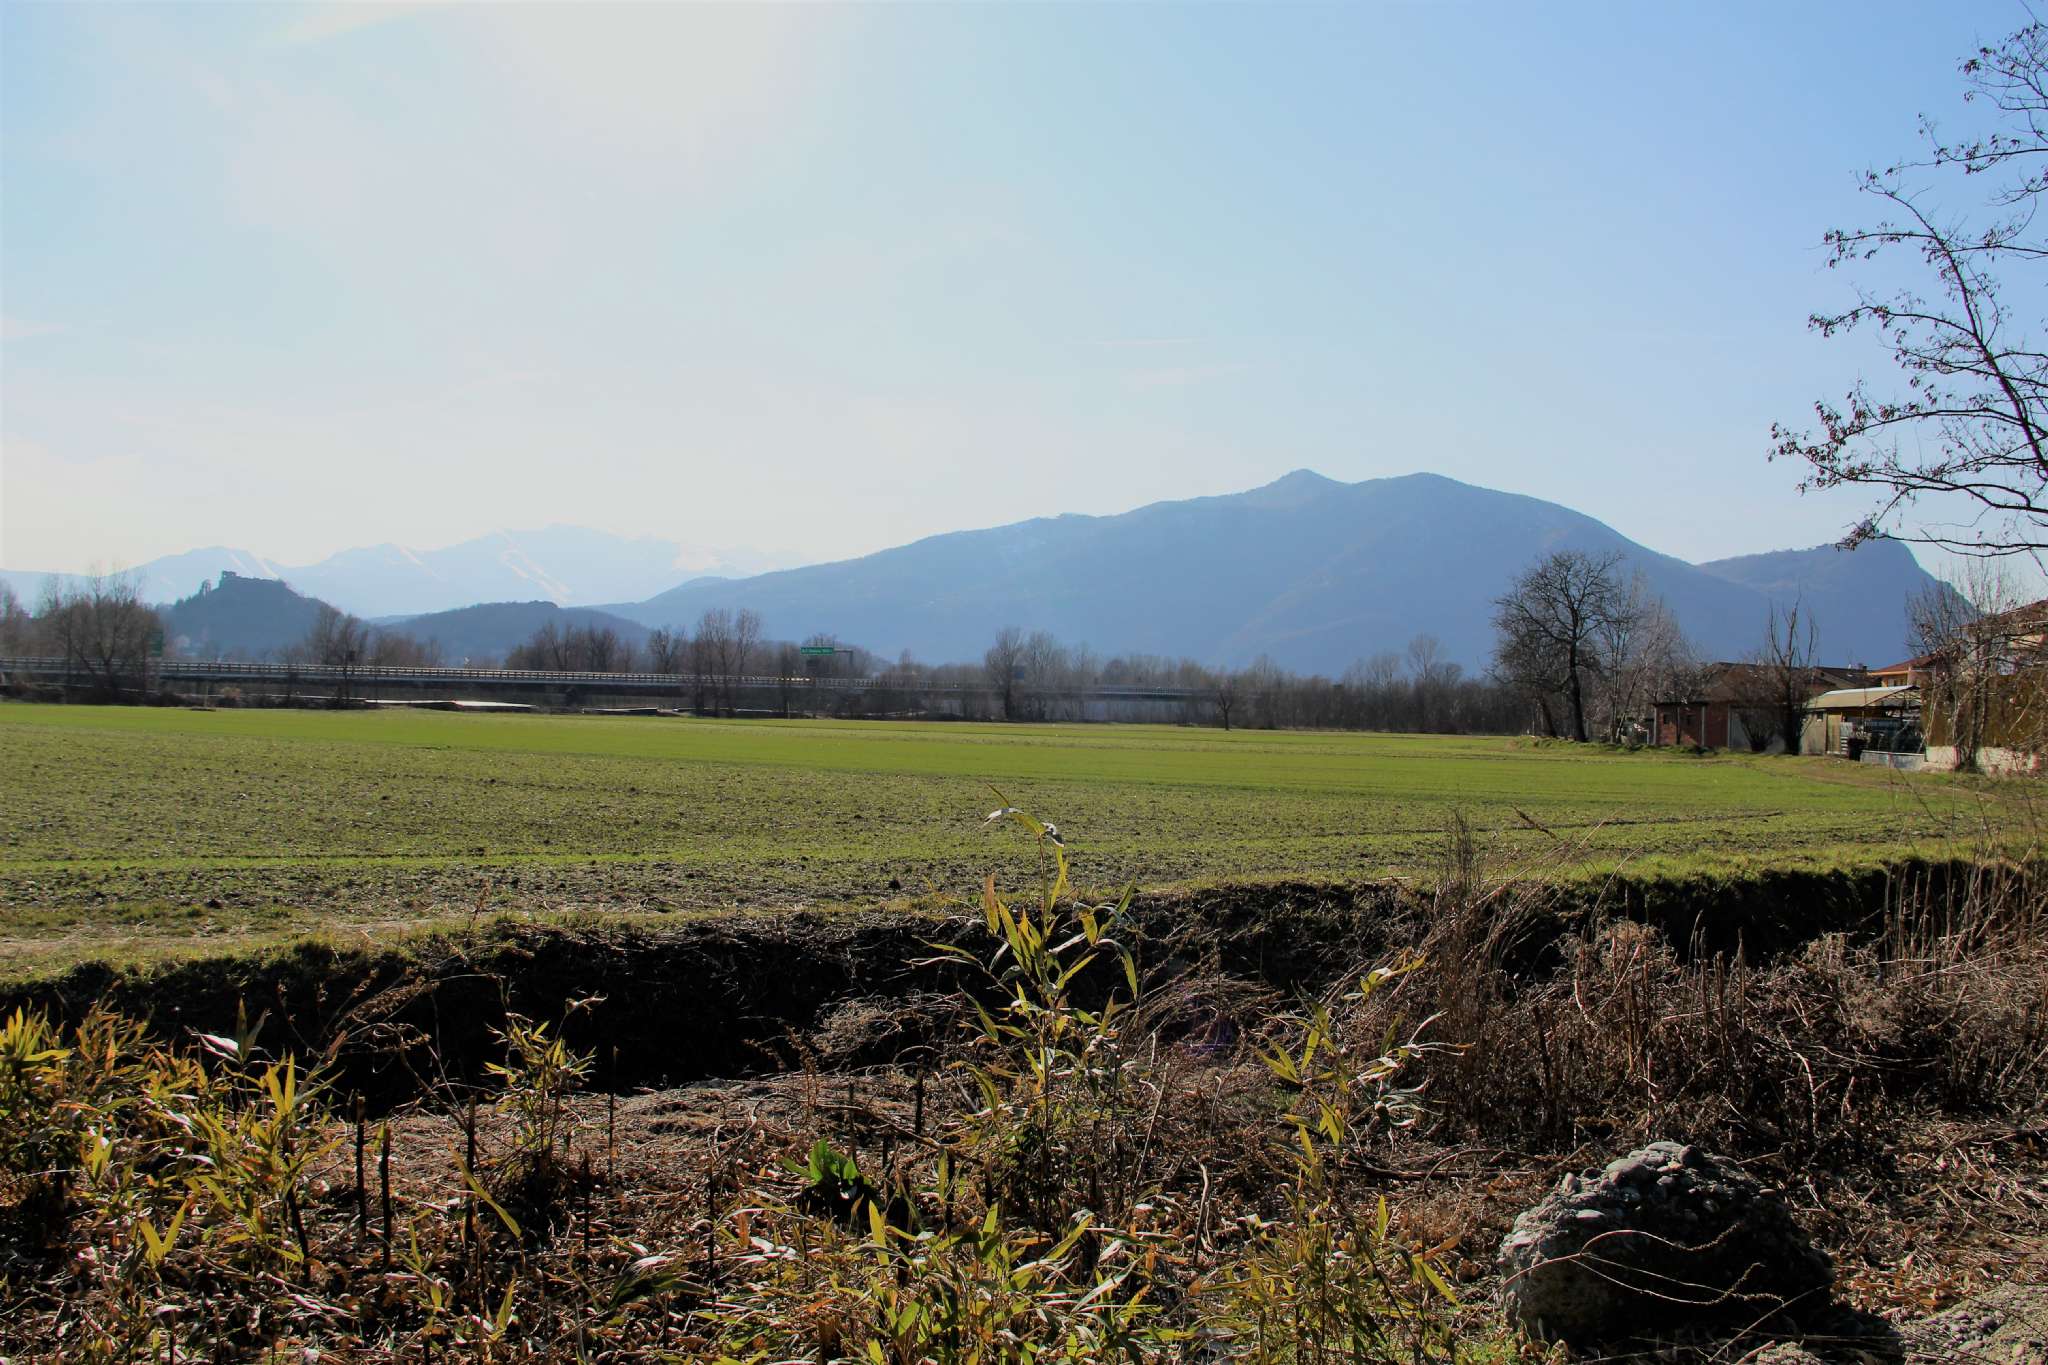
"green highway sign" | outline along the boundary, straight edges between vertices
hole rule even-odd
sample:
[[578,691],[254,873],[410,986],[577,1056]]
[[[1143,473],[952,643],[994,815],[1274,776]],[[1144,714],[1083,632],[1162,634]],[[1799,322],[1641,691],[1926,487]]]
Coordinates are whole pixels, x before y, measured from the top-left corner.
[[801,654],[808,656],[830,656],[838,652],[835,646],[800,646]]

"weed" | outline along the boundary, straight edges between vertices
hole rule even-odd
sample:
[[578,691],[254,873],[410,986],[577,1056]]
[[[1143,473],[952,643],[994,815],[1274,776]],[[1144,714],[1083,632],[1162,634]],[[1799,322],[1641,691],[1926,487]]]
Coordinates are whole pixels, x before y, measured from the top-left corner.
[[556,1028],[511,1013],[496,1034],[505,1047],[506,1060],[488,1065],[487,1070],[503,1082],[496,1106],[513,1120],[511,1145],[498,1170],[501,1189],[520,1192],[529,1208],[547,1203],[564,1181],[564,1152],[570,1129],[569,1099],[590,1075],[592,1054],[571,1049]]

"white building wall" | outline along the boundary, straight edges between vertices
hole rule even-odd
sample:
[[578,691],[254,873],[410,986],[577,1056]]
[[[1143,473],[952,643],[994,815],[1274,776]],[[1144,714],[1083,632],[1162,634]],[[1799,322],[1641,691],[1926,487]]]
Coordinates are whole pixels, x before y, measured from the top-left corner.
[[[2042,771],[2042,756],[2014,749],[1992,746],[1978,750],[1978,767],[1981,772],[1997,775],[2033,774]],[[1950,771],[1955,769],[1957,762],[1957,748],[1952,745],[1928,745],[1924,767],[1929,770]]]

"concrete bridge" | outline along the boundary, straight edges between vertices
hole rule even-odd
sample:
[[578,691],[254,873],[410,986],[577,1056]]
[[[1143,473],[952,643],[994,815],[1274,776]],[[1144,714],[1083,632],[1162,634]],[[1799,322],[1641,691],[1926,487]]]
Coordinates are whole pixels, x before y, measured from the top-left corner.
[[[751,674],[728,679],[709,675],[469,668],[299,664],[278,662],[165,658],[148,661],[149,681],[163,685],[259,687],[270,693],[328,694],[375,699],[398,699],[408,695],[500,697],[510,694],[587,699],[670,699],[685,701],[722,689],[749,694],[749,700],[800,695],[823,701],[823,694],[886,691],[936,696],[993,698],[999,695],[991,685],[900,683],[886,677],[787,676]],[[1029,693],[1035,699],[1083,703],[1181,703],[1207,700],[1213,693],[1201,688],[1092,685],[1081,688]],[[0,675],[8,679],[85,683],[93,672],[58,656],[0,657]]]

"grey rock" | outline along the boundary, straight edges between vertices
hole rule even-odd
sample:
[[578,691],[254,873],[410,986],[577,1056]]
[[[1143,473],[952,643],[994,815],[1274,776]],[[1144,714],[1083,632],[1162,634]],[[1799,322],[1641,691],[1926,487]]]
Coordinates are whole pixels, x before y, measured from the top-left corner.
[[1500,1247],[1504,1306],[1511,1319],[1537,1337],[1589,1344],[1754,1322],[1824,1305],[1834,1276],[1831,1264],[1804,1236],[1782,1202],[1728,1160],[1687,1145],[1660,1141],[1611,1162],[1603,1170],[1565,1176],[1555,1193],[1519,1216]]

